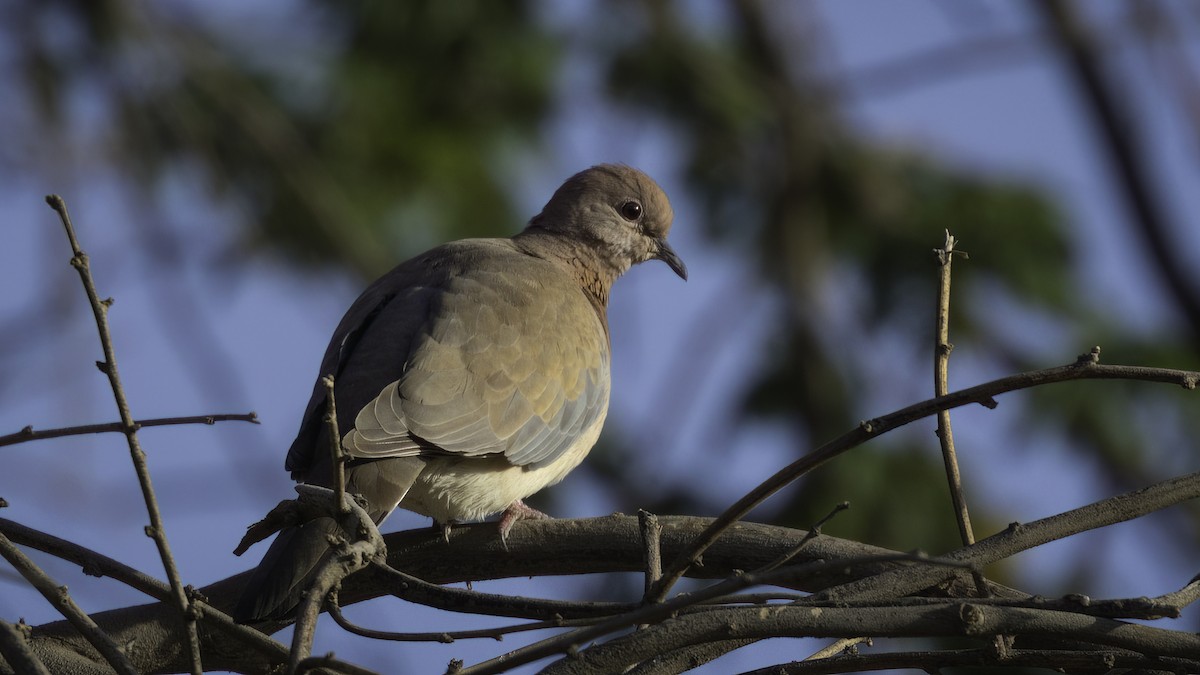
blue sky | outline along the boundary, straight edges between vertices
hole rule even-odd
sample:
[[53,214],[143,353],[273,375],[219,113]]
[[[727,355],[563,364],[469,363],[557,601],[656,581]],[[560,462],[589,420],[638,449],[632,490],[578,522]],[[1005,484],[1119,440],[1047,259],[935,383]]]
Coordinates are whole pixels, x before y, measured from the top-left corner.
[[[37,316],[40,323],[21,324],[20,352],[1,355],[0,432],[107,421],[116,418],[105,379],[90,366],[101,354],[56,216],[41,201],[51,191],[66,196],[102,294],[116,298],[111,314],[120,370],[137,418],[257,410],[264,424],[157,429],[141,433],[184,581],[198,586],[249,568],[262,547],[240,560],[229,554],[246,526],[292,491],[281,461],[304,408],[328,334],[359,289],[356,280],[334,274],[299,273],[263,257],[239,269],[212,268],[234,235],[222,210],[181,171],[168,206],[187,248],[175,259],[146,256],[145,233],[132,224],[139,209],[100,158],[74,148],[46,147],[31,139],[6,139],[11,157],[27,152],[29,171],[11,172],[0,185],[6,245],[0,248],[0,325],[12,327],[14,317]],[[690,401],[663,450],[639,459],[651,475],[713,485],[715,503],[730,502],[795,456],[786,434],[766,424],[732,432],[736,467],[693,461],[715,429],[731,424],[741,374],[756,367],[776,304],[740,260],[707,244],[694,228],[697,204],[678,176],[679,151],[670,131],[598,104],[584,49],[564,66],[561,114],[545,132],[551,152],[510,180],[530,216],[564,177],[587,165],[614,160],[638,166],[659,179],[676,205],[675,245],[692,272],[685,285],[660,264],[635,268],[614,290],[610,315],[615,350],[613,402],[608,424],[651,448],[664,439],[644,412],[666,397]],[[1157,298],[1162,292],[1150,259],[1130,228],[1069,81],[1051,53],[1035,44],[994,66],[896,91],[847,91],[843,106],[856,127],[873,138],[984,173],[1037,180],[1053,188],[1077,231],[1081,298],[1117,320],[1153,333],[1179,327]],[[157,555],[141,531],[145,518],[122,437],[110,435],[6,447],[0,492],[11,504],[2,516],[67,537],[156,575]],[[827,0],[817,5],[820,65],[830,77],[864,72],[926,49],[985,34],[1027,35],[1031,18],[1012,3],[968,3],[988,10],[980,28],[931,0]],[[1051,444],[1029,451],[1007,447],[1004,432],[1020,424],[1020,405],[1003,400],[999,410],[964,409],[954,419],[971,496],[1013,520],[1031,520],[1107,496],[1096,489],[1095,470]],[[1187,216],[1197,212],[1196,139],[1154,79],[1124,80],[1153,154],[1156,183],[1176,219],[1178,254],[1199,268],[1200,242]],[[1153,595],[1176,589],[1195,569],[1146,554],[1156,548],[1137,527],[1122,526],[1109,533],[1056,544],[1022,555],[1030,585],[1061,582],[1063,553],[1079,546],[1099,551],[1099,565],[1144,572],[1098,579],[1089,594]],[[336,627],[322,626],[316,646],[386,671],[403,661],[430,670],[454,658],[478,660],[497,653],[494,641],[411,648],[345,637]],[[927,358],[913,360],[878,336],[864,336],[861,344],[847,345],[847,357],[875,359],[880,375],[915,384],[882,390],[861,403],[866,418],[928,396]],[[745,296],[727,313],[738,335],[700,367],[697,391],[670,379],[671,353],[715,302],[727,302],[731,286]],[[68,565],[34,555],[89,610],[142,601],[115,583],[79,577]],[[347,613],[378,625],[448,626],[460,619],[387,599]],[[637,504],[617,504],[580,475],[553,489],[569,495],[559,517],[636,511]],[[55,612],[0,570],[0,616],[36,624],[56,618]],[[998,376],[986,355],[955,352],[950,384],[964,386]],[[222,365],[201,378],[180,348],[182,334],[200,330]],[[1087,335],[1049,333],[1044,346],[1048,366],[1068,361],[1091,346]],[[85,149],[103,130],[104,111],[96,111],[85,90],[73,100]],[[548,12],[547,21],[570,35],[586,30],[577,18],[596,10],[593,2],[572,2]],[[808,652],[790,645],[755,656],[736,655],[708,673],[750,668]],[[213,25],[247,25],[230,2],[211,9]],[[426,521],[406,513],[388,520],[391,529],[424,526]],[[1119,3],[1089,3],[1089,12],[1113,18]],[[475,586],[533,592],[528,581]],[[707,3],[696,21],[719,20],[720,8]],[[1126,52],[1130,72],[1156,72]],[[905,432],[927,435],[931,425]],[[50,302],[53,315],[38,314]]]

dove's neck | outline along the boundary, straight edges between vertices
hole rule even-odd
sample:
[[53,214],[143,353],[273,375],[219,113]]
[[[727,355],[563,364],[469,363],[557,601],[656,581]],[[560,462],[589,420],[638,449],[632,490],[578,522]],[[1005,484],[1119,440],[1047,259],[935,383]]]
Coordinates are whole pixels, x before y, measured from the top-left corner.
[[609,292],[616,279],[626,270],[603,256],[594,244],[536,227],[529,227],[512,238],[515,244],[524,252],[551,262],[561,267],[576,280],[596,306],[603,319],[608,304]]

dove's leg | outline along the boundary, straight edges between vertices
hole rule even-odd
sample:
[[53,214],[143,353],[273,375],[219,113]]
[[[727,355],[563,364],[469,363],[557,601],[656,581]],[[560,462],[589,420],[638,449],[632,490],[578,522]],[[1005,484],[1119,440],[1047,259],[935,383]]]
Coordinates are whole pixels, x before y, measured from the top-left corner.
[[500,535],[503,543],[507,549],[506,538],[514,523],[520,520],[533,519],[548,519],[552,517],[525,504],[520,499],[510,504],[503,513],[498,523]]

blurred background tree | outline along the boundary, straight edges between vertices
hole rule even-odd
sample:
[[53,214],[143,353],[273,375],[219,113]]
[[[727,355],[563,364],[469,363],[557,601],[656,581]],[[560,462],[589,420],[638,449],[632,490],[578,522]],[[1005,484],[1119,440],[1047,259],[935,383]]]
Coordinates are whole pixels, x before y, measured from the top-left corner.
[[[0,391],[7,427],[52,426],[108,419],[99,384],[81,374],[94,348],[40,196],[53,190],[70,199],[127,341],[123,362],[138,417],[257,408],[267,428],[187,435],[153,458],[156,478],[171,492],[165,511],[195,581],[213,580],[247,565],[225,554],[244,526],[289,492],[281,461],[329,331],[358,288],[405,257],[447,239],[512,234],[567,174],[604,160],[634,163],[659,178],[678,205],[675,238],[695,275],[682,289],[667,276],[638,272],[613,295],[616,392],[602,447],[569,482],[541,496],[541,506],[560,515],[596,515],[613,509],[712,515],[784,463],[862,420],[929,396],[936,271],[931,252],[948,228],[972,257],[956,269],[952,316],[951,385],[964,386],[1010,372],[1069,361],[1098,343],[1107,361],[1196,369],[1200,242],[1183,218],[1194,211],[1200,15],[1188,2],[754,2],[436,2],[140,3],[57,0],[3,5],[0,172],[8,214],[2,266],[9,291],[0,303]],[[1194,397],[1135,384],[1079,383],[1004,398],[999,410],[955,413],[968,498],[981,537],[1007,522],[1038,517],[1195,468],[1199,430]],[[824,468],[756,513],[755,518],[806,527],[843,499],[853,503],[826,531],[897,549],[948,550],[958,540],[931,423],[880,440]],[[1028,565],[989,573],[1035,592],[1150,595],[1171,590],[1196,571],[1198,512],[1179,510],[1022,558]],[[14,517],[64,536],[63,518],[92,509],[113,528],[141,521],[136,507],[123,508],[128,469],[97,445],[80,459],[77,449],[13,450],[0,486]],[[27,597],[4,590],[0,614],[31,616]],[[131,534],[129,561],[154,559]],[[100,608],[122,597],[82,590]]]

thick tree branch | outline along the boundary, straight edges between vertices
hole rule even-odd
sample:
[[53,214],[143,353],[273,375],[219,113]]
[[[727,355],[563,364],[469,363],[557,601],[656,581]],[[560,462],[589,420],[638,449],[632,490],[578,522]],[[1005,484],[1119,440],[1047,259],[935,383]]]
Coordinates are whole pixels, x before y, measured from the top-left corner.
[[541,671],[547,675],[576,675],[620,672],[629,665],[642,662],[664,652],[707,642],[743,639],[754,640],[782,637],[820,637],[835,638],[848,635],[901,638],[963,636],[988,641],[996,634],[1059,638],[1150,654],[1194,660],[1200,652],[1200,635],[1057,611],[998,607],[951,600],[934,607],[820,608],[789,605],[762,607],[717,608],[667,620],[651,627],[556,662]]
[[[644,549],[636,516],[611,516],[593,519],[520,521],[509,534],[507,552],[500,543],[493,523],[455,527],[447,544],[440,532],[427,528],[386,535],[389,565],[438,584],[500,578],[642,570]],[[135,639],[140,647],[129,657],[139,673],[176,672],[187,668],[177,610],[166,601],[93,613],[93,619],[119,643]],[[743,522],[723,536],[706,555],[706,566],[691,571],[696,577],[723,578],[736,569],[761,567],[794,548],[806,536],[803,531]],[[205,614],[200,632],[206,668],[256,674],[287,663],[287,652],[273,641],[261,642],[244,635],[246,628],[213,620]],[[62,621],[35,627],[30,648],[53,672],[104,673],[110,670],[70,625]],[[876,547],[822,535],[804,546],[795,563],[892,553]],[[661,516],[663,555],[674,555],[710,523],[709,519]],[[389,593],[388,589],[369,571],[346,578],[339,596],[343,606]],[[199,589],[216,610],[228,610],[236,602],[249,571]],[[815,590],[863,575],[876,574],[896,564],[881,562],[803,580],[807,590]],[[278,621],[257,627],[272,633],[287,624]],[[1010,589],[994,587],[997,595],[1020,595]]]

